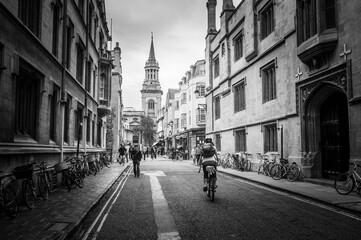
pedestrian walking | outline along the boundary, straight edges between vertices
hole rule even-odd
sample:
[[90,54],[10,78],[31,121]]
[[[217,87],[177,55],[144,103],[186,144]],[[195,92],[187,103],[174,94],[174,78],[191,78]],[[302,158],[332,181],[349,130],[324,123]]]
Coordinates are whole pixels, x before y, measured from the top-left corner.
[[151,153],[151,158],[153,161],[154,157],[156,160],[156,149],[157,148],[153,147],[151,149],[150,155]]
[[120,160],[118,160],[121,165],[122,163],[124,167],[125,162],[125,158],[126,150],[125,146],[122,144],[121,144],[118,150],[119,154],[119,158],[118,159]]
[[147,151],[147,147],[145,146],[143,147],[143,151],[144,161],[146,159]]
[[134,177],[139,177],[140,173],[140,162],[142,158],[142,154],[140,150],[139,151],[139,147],[140,146],[136,145],[135,144],[133,153],[132,155],[133,163]]
[[197,165],[201,164],[200,163],[200,159],[202,150],[200,146],[200,144],[197,144],[196,148],[195,149],[195,157]]
[[133,158],[132,154],[134,153],[134,146],[132,145],[130,145],[128,153],[129,157],[130,160],[134,159]]

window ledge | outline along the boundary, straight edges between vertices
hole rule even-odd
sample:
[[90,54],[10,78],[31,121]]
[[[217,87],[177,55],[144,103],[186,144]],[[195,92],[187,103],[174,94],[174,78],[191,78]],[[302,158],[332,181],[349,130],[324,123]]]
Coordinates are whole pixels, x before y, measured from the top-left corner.
[[34,140],[34,139],[29,136],[21,135],[17,134],[19,135],[15,135],[14,138],[14,142],[17,143],[26,143],[37,144],[38,142]]
[[310,38],[301,44],[297,49],[297,54],[299,58],[300,58],[302,62],[306,63],[310,61],[314,58],[318,56],[328,52],[332,52],[336,47],[338,40],[338,33],[336,29],[329,29],[320,34],[318,34]]

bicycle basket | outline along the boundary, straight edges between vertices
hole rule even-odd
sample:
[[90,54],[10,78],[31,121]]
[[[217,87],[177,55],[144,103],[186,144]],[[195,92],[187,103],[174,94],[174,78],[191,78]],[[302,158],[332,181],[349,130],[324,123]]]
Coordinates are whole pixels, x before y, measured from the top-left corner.
[[19,166],[14,168],[13,173],[16,179],[24,179],[31,178],[33,174],[34,170],[34,168],[32,164],[28,164],[28,165]]
[[67,162],[61,162],[55,165],[54,166],[54,171],[57,173],[59,173],[67,169],[68,169],[68,165]]

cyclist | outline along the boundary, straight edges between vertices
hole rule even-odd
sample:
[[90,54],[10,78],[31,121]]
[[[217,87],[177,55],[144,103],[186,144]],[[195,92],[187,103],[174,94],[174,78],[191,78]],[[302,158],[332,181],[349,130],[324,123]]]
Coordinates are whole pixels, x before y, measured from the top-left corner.
[[217,150],[213,143],[211,138],[206,138],[202,147],[201,148],[201,158],[202,158],[201,162],[201,166],[203,166],[204,180],[205,187],[204,185],[203,191],[206,192],[208,187],[208,175],[207,166],[212,166],[214,167],[212,173],[211,173],[216,179],[216,171],[217,163],[216,158]]
[[124,165],[125,163],[125,155],[127,151],[124,145],[122,144],[121,144],[118,150],[119,154],[119,163]]

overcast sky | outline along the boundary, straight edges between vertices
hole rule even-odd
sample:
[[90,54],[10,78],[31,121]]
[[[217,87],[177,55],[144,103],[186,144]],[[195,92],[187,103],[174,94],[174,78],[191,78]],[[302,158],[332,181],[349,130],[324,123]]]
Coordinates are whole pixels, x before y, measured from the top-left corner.
[[[141,96],[140,92],[145,74],[144,67],[149,55],[151,39],[151,32],[153,32],[154,38],[155,59],[159,62],[159,78],[163,94],[162,98],[164,103],[165,96],[169,88],[178,88],[178,83],[189,69],[190,65],[194,64],[197,60],[204,59],[205,40],[207,25],[207,15],[206,0],[106,0],[106,13],[109,30],[112,18],[112,33],[113,37],[112,48],[114,48],[116,42],[118,42],[122,51],[121,60],[123,71],[123,83],[122,87],[123,93],[123,102],[125,107],[133,107],[137,110],[141,110]],[[218,0],[217,11],[217,22],[221,11],[222,0]],[[242,0],[234,0],[235,7]]]

